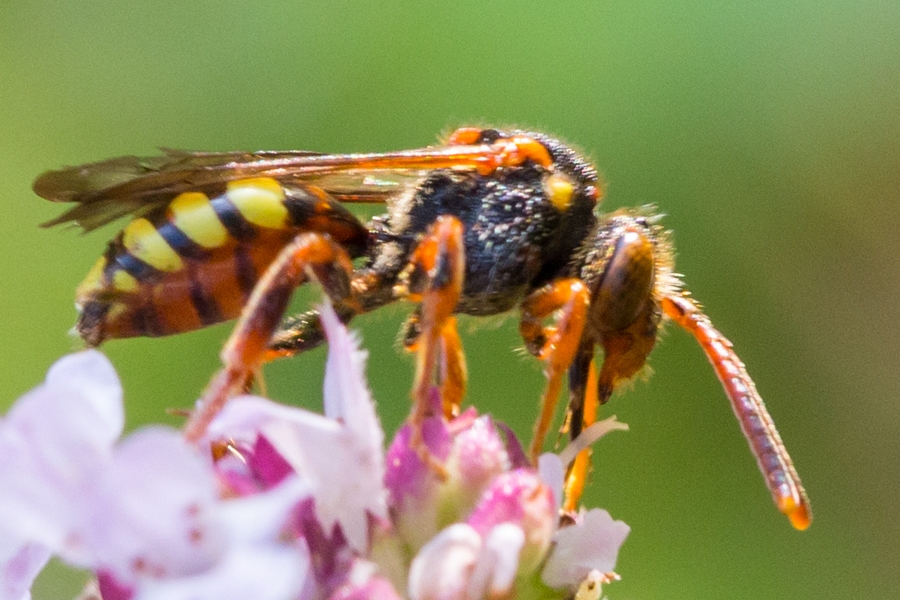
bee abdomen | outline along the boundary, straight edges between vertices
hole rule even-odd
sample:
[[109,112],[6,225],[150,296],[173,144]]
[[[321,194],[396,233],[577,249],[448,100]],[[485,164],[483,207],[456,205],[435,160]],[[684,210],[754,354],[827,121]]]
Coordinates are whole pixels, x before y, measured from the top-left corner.
[[367,230],[351,213],[320,190],[305,186],[284,186],[270,177],[232,181],[225,189],[189,192],[176,196],[164,209],[131,221],[111,243],[75,293],[80,315],[76,328],[89,345],[97,345],[106,339],[139,336],[162,336],[196,329],[238,316],[258,279],[284,245],[300,232],[328,233],[354,256],[361,253],[366,243]]

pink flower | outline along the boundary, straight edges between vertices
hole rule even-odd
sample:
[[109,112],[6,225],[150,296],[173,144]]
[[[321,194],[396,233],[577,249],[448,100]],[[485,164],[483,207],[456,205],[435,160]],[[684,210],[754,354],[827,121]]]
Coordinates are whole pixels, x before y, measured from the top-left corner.
[[577,515],[574,523],[558,529],[558,492],[562,487],[562,464],[556,455],[543,455],[540,472],[530,468],[520,468],[498,475],[483,492],[480,500],[464,521],[448,525],[423,545],[413,560],[409,576],[409,596],[415,600],[456,600],[517,596],[517,586],[525,586],[529,592],[525,596],[563,597],[580,589],[590,587],[599,599],[599,584],[617,578],[613,572],[618,550],[630,530],[622,521],[613,521],[607,512],[597,509]]
[[[471,408],[455,419],[427,418],[422,427],[424,448],[444,464],[443,474],[421,462],[421,448],[410,448],[411,427],[403,426],[385,454],[384,437],[364,375],[366,355],[327,304],[320,313],[329,344],[324,390],[324,416],[250,395],[232,399],[211,424],[200,449],[188,445],[178,431],[160,427],[144,428],[120,440],[123,422],[120,384],[110,364],[98,351],[66,356],[50,369],[46,382],[20,399],[0,423],[0,573],[0,600],[25,600],[32,580],[52,553],[71,564],[95,571],[103,600],[253,599],[258,600],[444,600],[510,597],[599,597],[599,584],[609,580],[628,527],[599,509],[580,513],[569,526],[558,528],[564,463],[557,455],[543,455],[539,469],[528,464],[512,432]],[[591,428],[591,440],[618,424]],[[432,401],[441,406],[436,389]]]
[[17,542],[7,533],[0,531],[0,539],[6,540],[0,549],[0,600],[31,600],[30,589],[35,578],[45,565],[51,556],[50,550],[42,545]]
[[[20,399],[0,424],[0,529],[0,557],[8,557],[3,572],[22,576],[5,578],[4,584],[18,580],[5,597],[22,599],[38,569],[34,568],[52,552],[71,564],[101,572],[120,598],[175,598],[215,571],[222,585],[235,590],[241,585],[241,575],[224,567],[236,561],[257,561],[267,569],[288,563],[303,567],[303,548],[279,541],[280,528],[303,493],[298,481],[247,500],[222,501],[218,498],[216,477],[211,465],[174,430],[158,427],[143,429],[116,443],[123,421],[120,384],[108,360],[97,351],[87,351],[63,358],[49,370],[46,382]],[[242,587],[254,590],[255,597],[289,598],[301,585],[296,566],[284,575],[276,572]],[[236,594],[193,597],[240,598]]]
[[574,525],[559,529],[554,536],[555,547],[543,569],[542,576],[547,585],[554,588],[560,588],[587,579],[593,571],[604,574],[613,572],[617,558],[618,550],[630,531],[629,527],[621,521],[614,521],[606,510],[593,509],[579,514]]
[[272,447],[297,474],[311,486],[311,494],[315,501],[315,513],[326,530],[338,523],[351,547],[359,553],[367,550],[369,518],[387,519],[387,501],[384,485],[383,435],[364,376],[365,353],[359,349],[357,340],[340,323],[330,307],[322,307],[322,320],[329,340],[329,353],[324,384],[325,416],[286,406],[260,397],[244,396],[233,399],[211,424],[208,434],[209,439],[226,438],[243,444],[258,445],[261,440]]

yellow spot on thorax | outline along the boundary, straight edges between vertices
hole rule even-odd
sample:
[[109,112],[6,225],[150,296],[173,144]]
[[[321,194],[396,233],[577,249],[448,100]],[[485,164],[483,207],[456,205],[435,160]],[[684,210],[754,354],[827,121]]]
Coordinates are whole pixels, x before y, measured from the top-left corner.
[[217,216],[206,195],[199,192],[182,193],[169,204],[169,217],[174,225],[194,242],[206,249],[221,247],[228,239],[228,232]]
[[573,184],[570,179],[562,175],[554,174],[546,178],[544,182],[544,189],[548,198],[555,207],[561,212],[565,212],[571,204],[575,189]]
[[275,179],[262,177],[239,180],[228,183],[226,195],[248,222],[261,227],[277,229],[286,227],[289,222],[289,213],[284,204],[285,195],[282,187]]
[[123,231],[123,245],[132,255],[160,271],[169,272],[177,271],[183,268],[183,263],[180,257],[176,252],[163,238],[152,223],[145,218],[139,218],[129,223]]

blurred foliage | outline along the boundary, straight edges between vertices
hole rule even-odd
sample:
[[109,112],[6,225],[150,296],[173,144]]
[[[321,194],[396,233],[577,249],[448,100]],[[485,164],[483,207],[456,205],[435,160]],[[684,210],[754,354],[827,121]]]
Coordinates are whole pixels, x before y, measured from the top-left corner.
[[[687,1],[499,2],[143,2],[6,0],[0,4],[0,299],[0,407],[40,381],[49,364],[78,345],[64,334],[73,322],[72,293],[115,229],[87,236],[37,228],[61,209],[32,195],[29,183],[45,169],[123,154],[151,153],[159,146],[209,150],[306,148],[324,151],[370,151],[418,147],[458,124],[520,124],[556,133],[591,153],[608,182],[606,208],[656,203],[675,232],[679,270],[718,326],[732,338],[771,409],[811,496],[816,519],[808,532],[798,533],[774,510],[715,378],[693,341],[672,330],[651,358],[655,376],[614,397],[606,410],[631,425],[631,431],[601,441],[589,503],[603,505],[634,528],[619,561],[623,581],[605,588],[610,598],[888,598],[900,590],[900,519],[895,515],[900,477],[900,333],[894,313],[900,292],[900,260],[895,250],[900,211],[900,4],[893,0],[728,3]],[[112,342],[104,348],[124,379],[130,427],[150,421],[178,422],[163,410],[191,403],[215,369],[228,325],[169,339]],[[478,320],[465,329],[473,402],[528,434],[543,381],[538,364],[511,351],[518,345],[514,318],[489,326]],[[394,336],[405,310],[399,307],[356,321],[370,352],[370,378],[387,429],[394,429],[406,413],[412,362],[395,350]],[[319,351],[267,369],[271,394],[313,407],[319,400],[323,354]],[[35,600],[72,597],[82,578],[55,567],[36,587]]]

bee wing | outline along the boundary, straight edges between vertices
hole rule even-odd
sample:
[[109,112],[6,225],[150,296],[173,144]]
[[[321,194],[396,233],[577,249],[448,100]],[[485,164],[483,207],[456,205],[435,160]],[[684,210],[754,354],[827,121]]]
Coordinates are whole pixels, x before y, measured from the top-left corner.
[[474,146],[440,146],[383,154],[354,154],[334,155],[302,151],[197,153],[165,149],[163,155],[152,157],[127,156],[43,173],[34,181],[33,188],[38,195],[51,201],[76,203],[75,207],[42,225],[46,227],[73,222],[87,232],[125,216],[140,216],[164,206],[180,193],[250,177],[271,177],[285,183],[319,186],[339,200],[350,202],[384,202],[386,198],[416,181],[428,170],[440,167],[475,168],[484,150]]
[[310,177],[306,182],[317,186],[339,201],[351,203],[384,203],[390,197],[416,184],[425,174],[424,170],[408,170],[336,173]]

